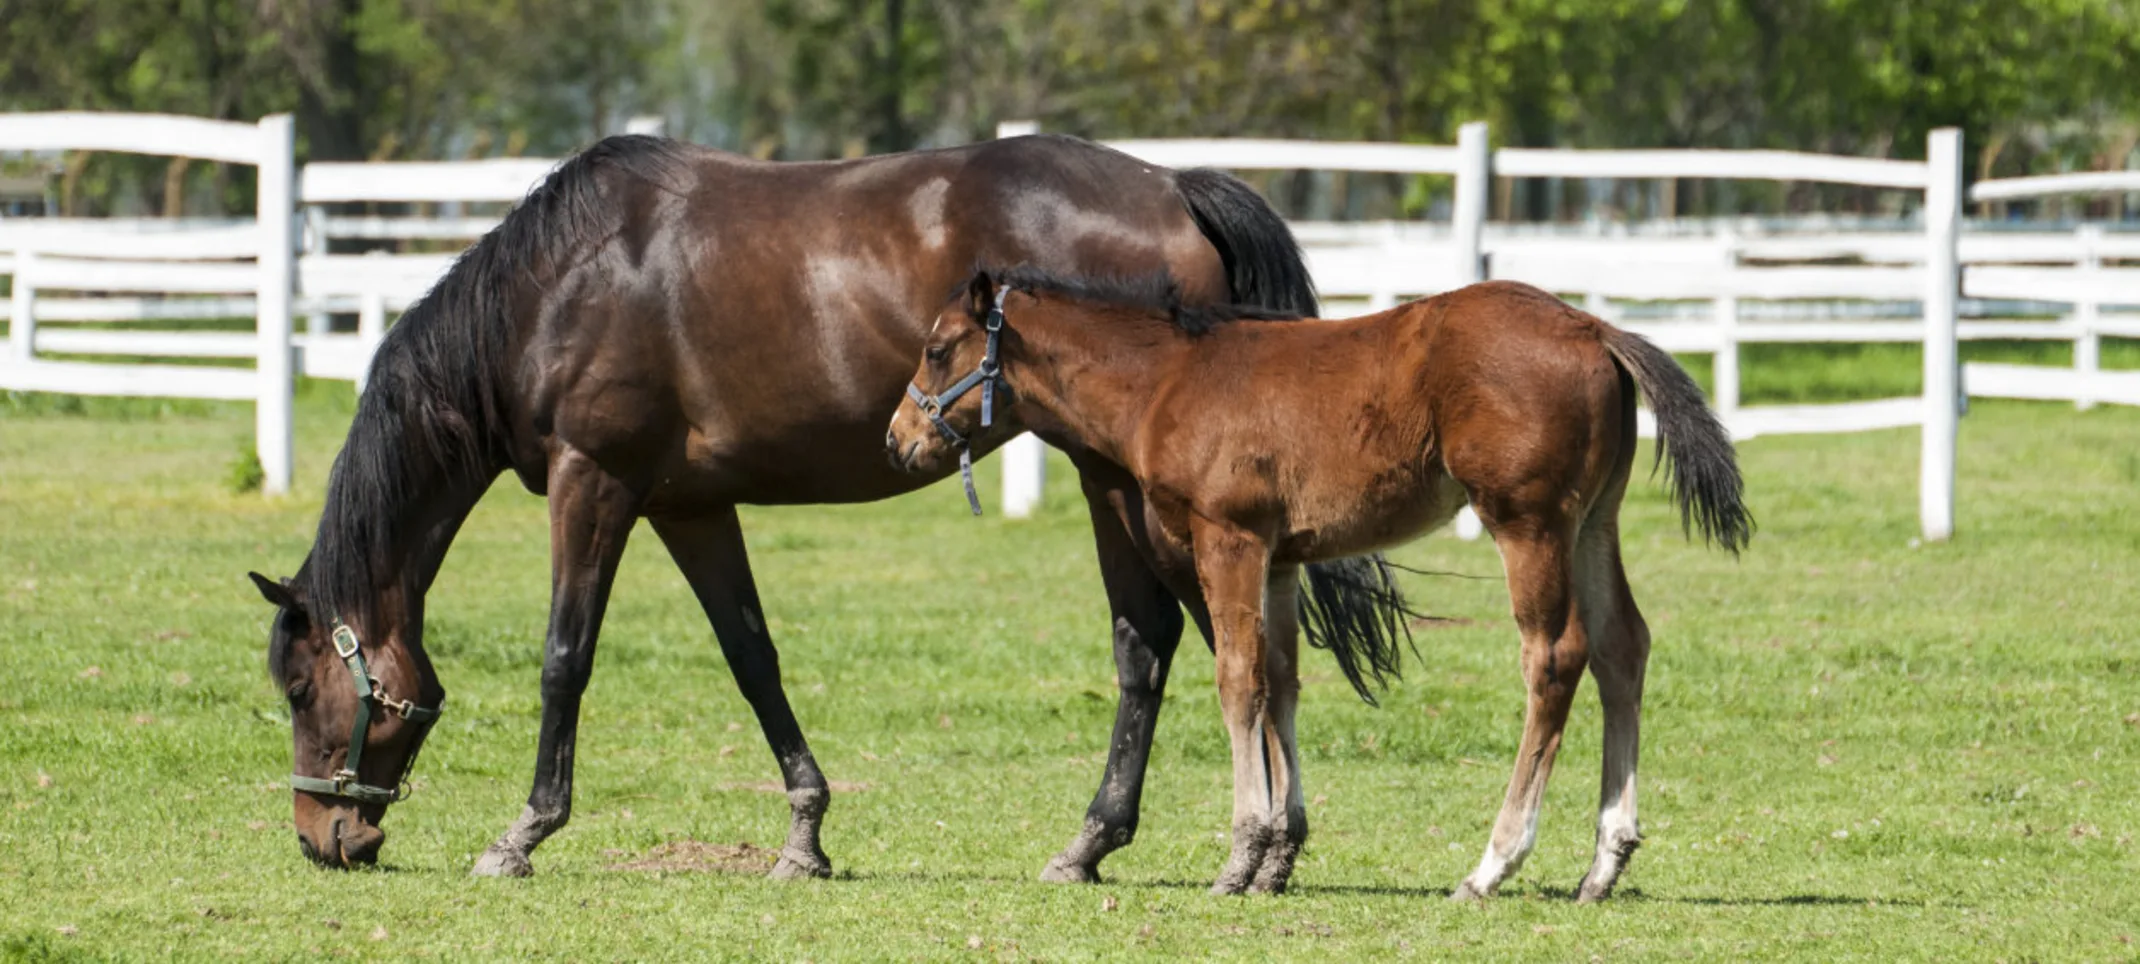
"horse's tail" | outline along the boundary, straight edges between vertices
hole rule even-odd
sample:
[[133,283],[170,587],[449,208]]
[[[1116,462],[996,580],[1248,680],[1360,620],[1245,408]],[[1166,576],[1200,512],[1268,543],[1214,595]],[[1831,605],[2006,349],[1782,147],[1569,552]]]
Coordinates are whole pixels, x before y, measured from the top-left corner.
[[[1207,169],[1190,169],[1177,172],[1176,189],[1204,235],[1219,252],[1228,275],[1232,300],[1238,303],[1312,318],[1318,312],[1317,295],[1297,242],[1286,223],[1252,187],[1225,173]],[[1400,674],[1402,648],[1412,643],[1408,621],[1415,616],[1395,582],[1393,569],[1379,554],[1305,566],[1300,596],[1301,620],[1309,645],[1330,650],[1344,675],[1365,702],[1376,703],[1374,690]]]
[[1604,345],[1645,395],[1655,416],[1659,438],[1657,461],[1669,456],[1673,467],[1668,486],[1689,535],[1698,528],[1703,537],[1736,555],[1751,537],[1755,524],[1743,501],[1743,483],[1729,433],[1706,404],[1700,387],[1669,354],[1639,335],[1608,325],[1601,325]]
[[1199,168],[1176,172],[1176,190],[1199,227],[1220,254],[1229,279],[1233,302],[1310,318],[1318,313],[1317,296],[1297,242],[1288,226],[1255,190],[1235,177],[1219,171]]

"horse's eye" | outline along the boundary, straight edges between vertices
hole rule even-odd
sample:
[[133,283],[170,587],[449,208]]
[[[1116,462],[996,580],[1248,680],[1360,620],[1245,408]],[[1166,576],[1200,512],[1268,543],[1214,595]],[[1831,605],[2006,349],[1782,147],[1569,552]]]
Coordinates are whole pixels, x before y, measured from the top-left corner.
[[930,347],[926,350],[925,354],[926,360],[932,363],[940,363],[946,360],[948,353],[947,347],[939,345]]
[[290,684],[286,691],[286,695],[293,708],[301,708],[310,701],[312,694],[310,680],[300,679]]

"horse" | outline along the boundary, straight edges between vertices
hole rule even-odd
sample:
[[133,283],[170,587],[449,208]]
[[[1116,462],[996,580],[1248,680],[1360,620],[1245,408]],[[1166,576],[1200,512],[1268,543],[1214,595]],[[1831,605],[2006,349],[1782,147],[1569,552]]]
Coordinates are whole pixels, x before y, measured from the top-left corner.
[[1074,276],[1026,266],[976,273],[939,315],[885,442],[892,463],[931,474],[967,445],[989,443],[1016,424],[1053,443],[1096,452],[1131,473],[1169,550],[1191,557],[1214,629],[1221,711],[1231,739],[1234,786],[1231,853],[1212,890],[1282,892],[1307,833],[1295,729],[1299,692],[1295,573],[1301,565],[1388,548],[1436,529],[1469,501],[1501,551],[1529,696],[1518,759],[1483,859],[1451,896],[1487,898],[1532,851],[1539,805],[1585,665],[1597,681],[1605,712],[1603,776],[1595,858],[1576,894],[1585,902],[1607,898],[1639,842],[1635,788],[1641,698],[1650,639],[1622,569],[1617,518],[1637,448],[1636,388],[1651,401],[1683,524],[1736,555],[1753,531],[1731,442],[1690,377],[1661,349],[1528,285],[1491,281],[1346,321],[1288,323],[1291,313],[1193,303],[1164,271],[1126,277]]
[[[1186,298],[1313,313],[1315,296],[1290,230],[1249,186],[1217,171],[1171,171],[1071,137],[1041,136],[838,162],[770,163],[648,136],[603,139],[560,165],[404,314],[380,343],[345,441],[329,474],[315,542],[293,579],[249,575],[276,612],[269,631],[268,672],[289,703],[293,744],[293,815],[301,850],[320,865],[346,867],[377,862],[387,808],[408,795],[407,775],[443,708],[444,688],[422,645],[425,596],[465,516],[504,471],[549,501],[553,593],[543,653],[538,749],[527,806],[473,865],[475,875],[529,875],[535,848],[569,821],[578,718],[614,573],[635,520],[646,517],[694,592],[782,773],[791,820],[773,877],[829,876],[832,866],[819,841],[830,792],[786,697],[735,506],[875,501],[931,482],[885,464],[878,435],[941,301],[979,261],[1009,259],[1097,273],[1161,263],[1182,280]],[[1126,473],[1091,452],[1073,449],[1110,607],[1121,697],[1105,773],[1081,831],[1042,873],[1050,880],[1097,881],[1100,859],[1133,839],[1148,753],[1184,614],[1208,626],[1192,572],[1155,552],[1145,507]],[[1388,570],[1368,559],[1308,572],[1324,641],[1347,667],[1380,665],[1392,646]]]

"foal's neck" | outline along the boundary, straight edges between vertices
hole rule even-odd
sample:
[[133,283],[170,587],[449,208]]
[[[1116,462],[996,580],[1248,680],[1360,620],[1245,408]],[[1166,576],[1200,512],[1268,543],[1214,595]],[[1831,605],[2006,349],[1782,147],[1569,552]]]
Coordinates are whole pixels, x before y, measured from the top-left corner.
[[1153,403],[1187,351],[1186,337],[1163,320],[1153,319],[1131,310],[1062,305],[1052,303],[1037,321],[1017,325],[1021,350],[1006,358],[1007,369],[1026,369],[1014,374],[1022,402],[1038,408],[1045,419],[1028,419],[1036,429],[1060,431],[1075,443],[1132,469],[1138,436]]

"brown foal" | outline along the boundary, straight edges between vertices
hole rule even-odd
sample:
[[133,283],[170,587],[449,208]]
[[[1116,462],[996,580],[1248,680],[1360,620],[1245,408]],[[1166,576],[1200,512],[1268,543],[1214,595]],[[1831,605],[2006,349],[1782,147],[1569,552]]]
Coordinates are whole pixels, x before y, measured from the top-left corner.
[[1539,804],[1584,667],[1597,679],[1605,714],[1603,777],[1595,859],[1577,894],[1585,902],[1608,896],[1638,842],[1635,785],[1640,703],[1650,639],[1621,567],[1617,517],[1636,449],[1636,387],[1651,400],[1684,523],[1734,553],[1752,533],[1732,446],[1693,382],[1662,350],[1525,284],[1488,282],[1352,320],[1282,323],[1266,312],[1187,305],[1166,276],[1126,280],[1067,279],[1024,268],[977,274],[934,324],[911,397],[894,415],[887,443],[901,468],[934,472],[967,444],[988,445],[1005,420],[983,426],[981,391],[939,395],[974,371],[994,388],[993,406],[1052,442],[1091,449],[1128,468],[1142,489],[1154,530],[1193,558],[1213,623],[1221,704],[1232,742],[1235,785],[1232,852],[1213,892],[1283,891],[1307,831],[1293,721],[1298,699],[1297,566],[1398,545],[1442,525],[1469,499],[1502,553],[1529,694],[1521,749],[1484,858],[1453,896],[1490,896],[1533,849]]

